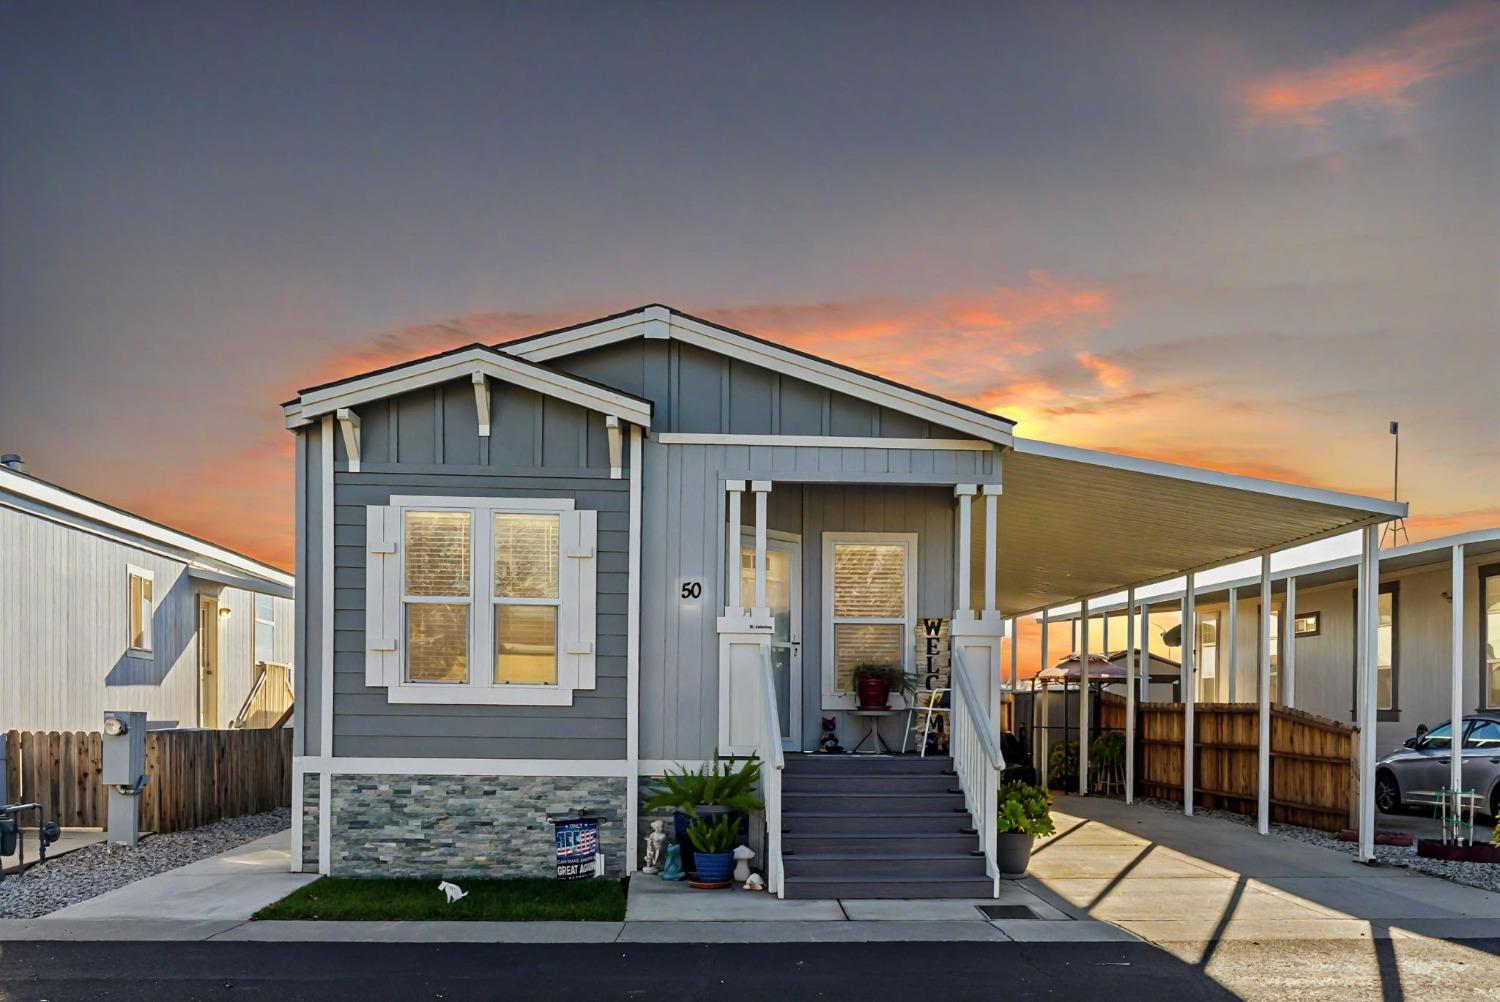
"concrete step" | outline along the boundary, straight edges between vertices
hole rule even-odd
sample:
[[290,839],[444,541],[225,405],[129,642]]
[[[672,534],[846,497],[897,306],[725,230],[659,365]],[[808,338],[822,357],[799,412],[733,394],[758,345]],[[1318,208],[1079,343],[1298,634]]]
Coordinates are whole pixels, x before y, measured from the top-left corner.
[[937,877],[891,877],[876,879],[854,879],[838,877],[803,877],[786,879],[786,898],[791,899],[884,899],[993,898],[993,884],[989,878]]
[[933,812],[947,810],[958,812],[965,810],[965,801],[961,793],[909,793],[896,788],[882,793],[854,793],[830,791],[783,793],[784,811],[816,810],[825,813],[879,814],[918,811]]
[[850,833],[848,832],[921,835],[936,834],[958,834],[973,824],[967,812],[937,810],[890,810],[867,813],[855,813],[846,811],[800,810],[783,813],[783,832],[789,835]]
[[916,876],[985,878],[984,858],[960,854],[897,853],[879,857],[852,855],[835,852],[783,855],[787,877],[844,877],[864,880]]
[[783,778],[783,794],[807,792],[879,793],[947,793],[961,790],[957,777],[940,773],[882,774],[871,775],[863,774],[835,775],[816,773],[790,773]]
[[872,833],[864,831],[840,831],[842,832],[783,834],[782,843],[784,857],[805,854],[835,853],[850,856],[883,857],[904,852],[937,855],[966,855],[979,849],[978,835],[954,831],[943,833]]
[[786,774],[807,775],[812,774],[842,776],[855,775],[922,774],[947,773],[954,771],[951,757],[847,755],[793,754],[785,757],[784,770]]

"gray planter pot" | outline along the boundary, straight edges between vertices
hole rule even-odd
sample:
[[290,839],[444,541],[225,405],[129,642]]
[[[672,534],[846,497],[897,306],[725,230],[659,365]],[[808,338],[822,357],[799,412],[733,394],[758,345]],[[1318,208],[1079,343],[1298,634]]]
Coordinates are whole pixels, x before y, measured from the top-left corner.
[[1017,878],[1024,877],[1028,866],[1035,838],[1031,835],[1002,833],[997,836],[996,851],[996,862],[1001,877]]

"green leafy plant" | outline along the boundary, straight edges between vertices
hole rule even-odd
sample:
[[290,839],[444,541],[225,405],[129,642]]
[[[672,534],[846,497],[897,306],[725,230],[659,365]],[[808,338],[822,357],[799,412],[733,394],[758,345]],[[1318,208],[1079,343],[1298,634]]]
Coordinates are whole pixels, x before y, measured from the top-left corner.
[[1100,766],[1123,764],[1125,755],[1125,744],[1123,735],[1117,732],[1108,732],[1098,736],[1089,746],[1089,755],[1091,764]]
[[715,821],[709,821],[699,817],[695,811],[689,811],[695,820],[687,827],[687,835],[697,853],[714,854],[730,852],[735,848],[740,822],[738,817],[731,815],[720,815]]
[[915,696],[917,689],[915,680],[900,669],[886,664],[869,662],[856,665],[853,672],[853,678],[856,688],[862,680],[868,679],[885,681],[891,693],[909,697]]
[[760,811],[765,806],[754,793],[760,778],[761,762],[753,757],[738,765],[720,760],[705,764],[696,770],[682,769],[676,772],[669,772],[656,782],[648,795],[642,802],[643,811],[678,810],[690,813],[695,806],[725,806],[734,811],[747,812]]
[[1004,785],[999,792],[998,825],[1001,834],[1018,834],[1036,836],[1051,836],[1056,830],[1050,815],[1052,797],[1045,789],[1022,782],[1013,782]]
[[1066,777],[1076,776],[1078,771],[1078,742],[1074,740],[1064,742],[1060,741],[1053,745],[1049,754],[1049,776]]
[[1490,842],[1491,845],[1500,846],[1500,824],[1497,824],[1492,834]]

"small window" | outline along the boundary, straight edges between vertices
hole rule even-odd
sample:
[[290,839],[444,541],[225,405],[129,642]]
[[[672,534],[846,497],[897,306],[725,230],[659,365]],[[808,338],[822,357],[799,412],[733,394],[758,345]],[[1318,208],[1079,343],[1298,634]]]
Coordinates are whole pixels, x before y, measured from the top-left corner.
[[1295,619],[1295,636],[1300,637],[1318,636],[1321,631],[1321,619],[1320,612],[1314,611],[1307,613],[1299,613]]
[[153,589],[153,579],[150,572],[131,566],[128,571],[128,606],[129,650],[139,653],[149,653],[152,649]]
[[1466,735],[1464,741],[1464,748],[1491,749],[1500,749],[1500,723],[1494,720],[1482,719],[1475,722]]
[[1205,615],[1197,614],[1198,647],[1196,654],[1199,679],[1215,679],[1217,671],[1218,642],[1218,614]]
[[254,657],[255,663],[273,663],[275,644],[274,600],[271,596],[258,594],[255,597]]

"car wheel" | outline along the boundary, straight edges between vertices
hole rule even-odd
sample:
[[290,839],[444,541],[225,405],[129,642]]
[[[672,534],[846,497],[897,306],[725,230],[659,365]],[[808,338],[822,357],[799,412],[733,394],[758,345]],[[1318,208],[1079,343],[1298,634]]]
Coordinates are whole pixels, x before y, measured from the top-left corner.
[[1401,807],[1400,793],[1398,784],[1394,776],[1389,771],[1383,771],[1377,774],[1375,796],[1376,806],[1381,813],[1390,814],[1398,813]]

